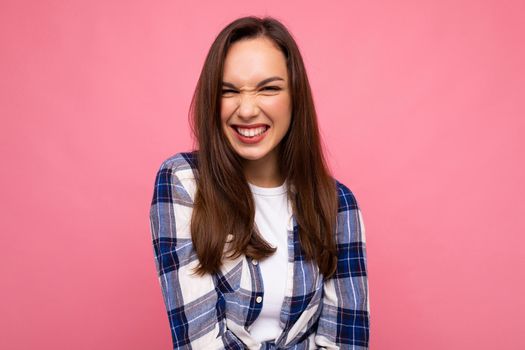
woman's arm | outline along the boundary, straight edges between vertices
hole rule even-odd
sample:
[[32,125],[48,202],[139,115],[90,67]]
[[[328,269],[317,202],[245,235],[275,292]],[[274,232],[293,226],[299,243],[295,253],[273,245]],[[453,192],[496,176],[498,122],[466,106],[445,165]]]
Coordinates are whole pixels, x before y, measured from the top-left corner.
[[341,183],[337,182],[339,198],[339,205],[336,230],[337,236],[338,263],[335,275],[324,282],[323,293],[323,304],[315,339],[316,345],[326,349],[350,349],[361,350],[369,348],[369,328],[370,316],[366,250],[365,230],[361,212],[354,195],[346,186]]
[[150,220],[155,262],[164,302],[168,315],[174,349],[224,349],[225,325],[223,314],[216,307],[219,296],[216,290],[212,276],[208,274],[203,276],[194,275],[192,270],[198,263],[192,243],[190,229],[193,201],[184,183],[193,179],[184,178],[187,171],[180,171],[180,167],[187,167],[187,163],[182,163],[181,157],[167,159],[161,166],[156,175],[153,197],[150,210]]

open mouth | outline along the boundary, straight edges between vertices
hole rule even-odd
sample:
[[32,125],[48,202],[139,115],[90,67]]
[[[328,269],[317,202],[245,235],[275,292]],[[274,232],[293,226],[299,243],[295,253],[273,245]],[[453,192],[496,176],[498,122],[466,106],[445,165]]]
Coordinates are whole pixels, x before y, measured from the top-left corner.
[[231,127],[241,136],[247,138],[255,138],[262,135],[267,132],[267,130],[271,127],[267,125],[261,127],[255,128],[243,128],[235,125]]

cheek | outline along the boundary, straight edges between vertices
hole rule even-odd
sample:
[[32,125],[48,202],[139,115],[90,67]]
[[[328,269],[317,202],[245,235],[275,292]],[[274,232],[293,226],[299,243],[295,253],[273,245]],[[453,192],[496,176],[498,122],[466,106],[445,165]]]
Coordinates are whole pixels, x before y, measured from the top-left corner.
[[222,123],[226,123],[232,112],[232,105],[231,101],[226,100],[222,100],[221,103],[220,111],[221,119]]
[[290,98],[286,95],[279,96],[274,96],[263,101],[262,104],[263,109],[267,112],[270,118],[277,118],[280,120],[290,118],[291,110],[291,103]]

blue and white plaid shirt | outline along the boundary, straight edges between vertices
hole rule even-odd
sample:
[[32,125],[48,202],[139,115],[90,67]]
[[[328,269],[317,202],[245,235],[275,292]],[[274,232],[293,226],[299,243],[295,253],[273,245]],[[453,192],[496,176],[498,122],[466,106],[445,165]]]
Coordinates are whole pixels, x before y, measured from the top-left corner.
[[288,263],[285,296],[279,320],[284,330],[276,340],[260,343],[250,335],[250,327],[259,314],[264,302],[264,288],[259,265],[253,260],[243,255],[235,259],[224,259],[220,274],[192,275],[192,269],[197,266],[198,260],[192,245],[190,226],[194,196],[196,191],[197,155],[194,151],[177,153],[164,161],[157,172],[150,212],[151,230],[156,266],[170,325],[174,349],[295,349],[369,349],[369,300],[364,227],[361,213],[353,193],[344,185],[336,180],[339,202],[336,230],[338,257],[338,264],[335,276],[325,281],[314,262],[305,260],[299,245],[298,228],[293,213],[288,223]]

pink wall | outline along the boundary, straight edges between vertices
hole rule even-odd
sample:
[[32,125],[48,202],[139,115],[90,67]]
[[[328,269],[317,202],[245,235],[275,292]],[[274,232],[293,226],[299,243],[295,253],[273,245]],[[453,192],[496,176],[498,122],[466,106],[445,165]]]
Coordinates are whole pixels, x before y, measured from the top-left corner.
[[0,4],[0,99],[2,163],[1,248],[0,349],[169,349],[170,334],[154,265],[148,218],[155,173],[163,158],[191,147],[186,111],[208,47],[220,29],[237,16],[270,14],[286,22],[298,41],[308,68],[331,165],[336,177],[353,189],[362,208],[367,232],[371,314],[371,349],[523,349],[524,271],[525,195],[523,158],[525,122],[525,33],[523,1],[342,1],[338,2],[268,1],[254,5],[242,0],[190,5],[181,1],[37,1],[3,0]]

